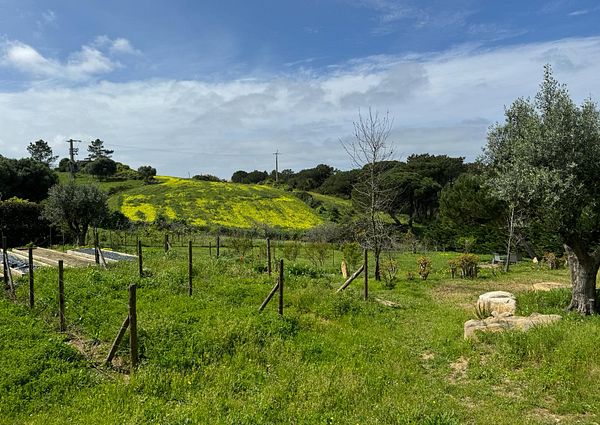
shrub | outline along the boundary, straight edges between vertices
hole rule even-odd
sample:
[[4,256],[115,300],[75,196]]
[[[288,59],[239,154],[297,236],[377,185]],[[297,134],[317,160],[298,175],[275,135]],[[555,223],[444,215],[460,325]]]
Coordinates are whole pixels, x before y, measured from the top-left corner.
[[232,238],[228,241],[231,248],[238,257],[243,260],[247,253],[252,250],[253,242],[251,238],[243,237],[238,237],[236,238]]
[[328,244],[324,242],[314,242],[306,245],[305,250],[306,254],[312,263],[317,267],[323,267],[327,253],[328,248]]
[[554,270],[559,268],[559,260],[557,256],[552,252],[545,252],[543,255],[543,259],[546,264],[550,270]]
[[41,218],[42,208],[39,204],[22,200],[17,198],[12,198],[8,200],[0,202],[0,229],[7,237],[8,246],[17,246],[26,244],[32,242],[37,245],[43,244],[46,239],[49,235],[49,222]]
[[393,258],[389,257],[382,262],[382,268],[383,286],[387,289],[393,289],[396,285],[396,277],[399,270],[398,264]]
[[342,246],[343,260],[350,266],[352,270],[356,270],[361,261],[362,257],[362,250],[359,244],[355,242],[347,243]]
[[316,278],[322,275],[321,271],[314,268],[309,265],[297,263],[293,263],[286,266],[286,270],[289,275],[294,276],[306,276],[312,278]]
[[477,278],[478,271],[479,257],[473,254],[461,254],[456,260],[461,269],[461,278]]
[[283,257],[291,261],[296,261],[297,257],[298,257],[300,252],[301,244],[299,241],[290,241],[284,244],[283,249]]
[[422,280],[426,280],[432,269],[432,262],[430,258],[425,256],[421,256],[417,261],[418,269],[418,273],[420,276]]
[[456,272],[458,268],[460,265],[458,259],[451,259],[447,262],[450,269],[451,278],[455,278],[456,276]]

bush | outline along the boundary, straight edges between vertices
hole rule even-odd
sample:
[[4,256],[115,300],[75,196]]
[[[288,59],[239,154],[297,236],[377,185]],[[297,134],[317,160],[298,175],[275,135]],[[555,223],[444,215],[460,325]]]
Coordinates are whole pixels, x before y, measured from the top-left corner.
[[456,260],[461,270],[461,278],[477,278],[478,271],[479,257],[473,254],[461,254]]
[[306,254],[312,263],[317,267],[322,267],[325,261],[328,249],[328,244],[324,242],[314,242],[306,245],[305,250]]
[[399,270],[398,264],[392,257],[385,259],[382,263],[382,268],[383,286],[387,289],[394,289],[396,285],[396,277]]
[[290,241],[285,243],[283,247],[283,257],[291,261],[296,261],[297,257],[298,257],[300,252],[301,244],[299,241]]
[[362,250],[359,244],[355,242],[347,243],[342,246],[343,260],[350,266],[352,270],[356,270],[362,259]]
[[243,237],[239,237],[235,238],[232,238],[228,241],[231,248],[238,257],[243,260],[247,253],[252,250],[253,242],[251,238]]
[[425,256],[421,256],[417,261],[418,269],[418,273],[420,276],[422,280],[426,280],[432,269],[432,262],[430,258]]
[[555,270],[559,268],[559,260],[557,256],[552,252],[545,252],[543,255],[543,259],[546,264],[550,270]]
[[312,278],[317,278],[322,276],[322,272],[314,268],[309,265],[297,263],[293,263],[287,266],[286,265],[286,270],[289,275],[294,276],[306,276]]
[[42,208],[39,204],[22,200],[17,198],[13,198],[6,201],[0,202],[0,229],[3,234],[7,236],[7,242],[10,247],[21,246],[30,243],[37,245],[44,245],[49,235],[49,222],[41,218]]

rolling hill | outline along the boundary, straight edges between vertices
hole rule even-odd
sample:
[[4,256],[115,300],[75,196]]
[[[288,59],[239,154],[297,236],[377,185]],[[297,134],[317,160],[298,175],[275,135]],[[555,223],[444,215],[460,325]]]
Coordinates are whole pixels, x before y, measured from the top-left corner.
[[118,192],[111,196],[109,204],[113,209],[119,210],[130,219],[140,221],[152,221],[159,215],[172,219],[184,219],[192,224],[200,226],[220,226],[232,228],[251,228],[258,225],[265,225],[293,230],[306,230],[323,222],[322,218],[311,208],[289,192],[267,186],[201,181],[164,176],[157,178],[158,184],[134,186]]

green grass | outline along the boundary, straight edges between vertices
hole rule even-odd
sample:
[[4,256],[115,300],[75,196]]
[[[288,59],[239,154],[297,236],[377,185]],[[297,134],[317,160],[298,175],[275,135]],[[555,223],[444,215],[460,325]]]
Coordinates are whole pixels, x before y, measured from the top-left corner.
[[[428,281],[405,280],[406,271],[416,269],[416,255],[402,254],[397,259],[402,269],[395,290],[385,290],[379,283],[371,282],[371,301],[363,301],[358,280],[343,295],[334,293],[343,280],[332,260],[319,270],[304,257],[295,262],[318,272],[314,278],[286,274],[285,317],[276,315],[276,298],[262,314],[256,310],[275,281],[259,271],[261,264],[258,249],[241,263],[225,250],[223,259],[208,258],[206,250],[195,250],[194,297],[186,296],[187,272],[185,248],[175,248],[167,256],[157,250],[146,249],[145,264],[151,275],[140,280],[136,275],[136,264],[120,264],[109,269],[66,269],[65,277],[68,332],[84,336],[93,358],[103,358],[127,311],[127,285],[138,282],[138,316],[142,361],[139,370],[130,380],[111,369],[96,369],[62,341],[66,340],[56,332],[56,270],[42,269],[36,275],[38,302],[33,312],[5,300],[0,301],[0,384],[0,423],[60,424],[65,423],[228,423],[232,424],[277,423],[338,424],[405,423],[445,424],[484,423],[586,423],[597,421],[600,414],[600,392],[595,384],[600,373],[596,342],[600,336],[600,319],[568,314],[558,324],[528,332],[483,336],[478,343],[462,339],[463,322],[473,317],[475,299],[480,293],[494,289],[507,289],[517,293],[520,312],[561,312],[568,299],[567,291],[533,294],[526,291],[532,282],[548,280],[567,281],[566,271],[534,270],[528,262],[517,266],[508,275],[483,269],[479,280],[448,279],[446,261],[453,253],[430,253],[435,268]],[[372,301],[375,296],[397,302],[401,307],[394,310]],[[18,302],[25,302],[27,295],[25,284],[18,289]],[[126,342],[119,351],[119,361],[126,361]],[[286,270],[292,270],[293,263],[286,261]]]

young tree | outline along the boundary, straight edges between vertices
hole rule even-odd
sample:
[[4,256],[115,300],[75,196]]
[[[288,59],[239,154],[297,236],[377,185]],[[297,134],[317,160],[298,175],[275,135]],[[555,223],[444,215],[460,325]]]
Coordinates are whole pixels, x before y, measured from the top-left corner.
[[353,202],[362,217],[361,224],[362,242],[365,247],[373,251],[375,258],[375,280],[381,280],[380,265],[380,259],[382,250],[387,239],[387,233],[382,216],[383,212],[387,210],[393,199],[393,194],[385,185],[383,176],[385,168],[378,166],[393,157],[393,149],[388,145],[388,140],[392,126],[392,121],[388,113],[382,116],[369,108],[368,114],[364,117],[360,112],[358,121],[353,123],[354,127],[354,139],[350,142],[341,141],[344,148],[350,157],[354,166],[362,169],[362,173],[354,187]]
[[77,238],[77,242],[80,246],[85,244],[86,236],[89,226],[98,226],[108,214],[107,195],[95,185],[81,185],[71,182],[64,185],[56,185],[50,189],[48,198],[44,206],[43,217],[53,224],[71,232]]
[[535,99],[518,99],[505,111],[506,119],[503,124],[497,124],[490,129],[483,159],[494,171],[490,181],[491,186],[512,187],[512,191],[518,193],[530,217],[542,221],[561,238],[568,256],[573,287],[570,309],[586,314],[594,313],[596,309],[596,278],[600,264],[600,184],[600,114],[595,104],[589,98],[578,108],[570,98],[567,89],[555,80],[550,66],[546,64],[543,82]]
[[139,175],[146,184],[147,184],[151,183],[156,175],[157,172],[155,168],[150,166],[140,166],[137,171]]
[[87,160],[92,161],[96,160],[100,158],[110,158],[114,151],[110,150],[104,148],[104,143],[101,139],[97,139],[90,142],[90,144],[87,149],[89,154]]
[[27,149],[30,155],[33,160],[41,162],[51,167],[58,157],[53,155],[53,152],[50,146],[43,140],[41,139],[37,141],[32,142],[28,145]]
[[106,178],[115,174],[117,170],[117,163],[111,159],[107,158],[101,157],[87,164],[84,169],[86,172],[97,177],[101,179]]

